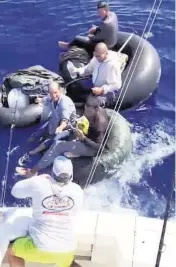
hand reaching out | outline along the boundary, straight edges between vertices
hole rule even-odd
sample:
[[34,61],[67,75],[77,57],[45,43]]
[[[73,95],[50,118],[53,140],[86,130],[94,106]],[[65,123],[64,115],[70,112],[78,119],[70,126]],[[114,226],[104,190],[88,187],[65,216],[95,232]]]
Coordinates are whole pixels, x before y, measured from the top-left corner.
[[98,95],[96,96],[103,94],[103,89],[100,87],[96,87],[92,88],[92,90],[93,94]]
[[91,34],[92,34],[96,31],[97,27],[96,25],[91,25],[93,26],[89,29],[88,33]]

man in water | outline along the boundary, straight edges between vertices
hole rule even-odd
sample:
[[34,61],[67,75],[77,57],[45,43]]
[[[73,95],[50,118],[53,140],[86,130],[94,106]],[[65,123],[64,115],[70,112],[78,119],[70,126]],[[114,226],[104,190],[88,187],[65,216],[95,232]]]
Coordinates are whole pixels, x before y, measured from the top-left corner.
[[110,12],[108,3],[105,1],[99,1],[97,5],[98,13],[101,19],[101,22],[99,26],[97,26],[93,25],[89,31],[89,33],[88,37],[82,36],[76,36],[71,43],[59,41],[58,43],[60,47],[64,48],[68,48],[71,46],[78,45],[76,46],[82,47],[88,50],[94,50],[95,45],[100,42],[104,42],[107,46],[109,48],[113,48],[117,42],[118,28],[118,20],[117,16],[114,12]]
[[15,168],[20,175],[29,176],[27,177],[34,175],[35,173],[48,167],[52,164],[55,158],[60,155],[64,155],[71,158],[76,157],[87,156],[92,157],[97,155],[97,153],[101,148],[103,144],[104,138],[108,128],[108,119],[107,115],[106,110],[100,107],[98,98],[93,97],[90,95],[85,106],[84,115],[88,119],[89,123],[89,127],[87,136],[84,135],[83,132],[78,129],[76,129],[77,140],[67,141],[61,141],[54,143],[41,159],[36,166],[31,169],[21,168],[19,173],[19,168]]
[[36,148],[25,155],[25,159],[42,151],[49,148],[53,142],[55,138],[58,140],[65,139],[69,137],[71,127],[75,125],[76,115],[76,109],[74,104],[72,100],[67,96],[62,94],[61,89],[58,83],[56,82],[52,82],[49,86],[49,91],[50,97],[46,99],[47,105],[48,105],[50,110],[50,114],[49,121],[34,134],[33,135],[29,140],[31,142],[35,140],[39,140],[40,138],[44,138],[45,140]]
[[72,73],[79,73],[79,75],[92,75],[92,82],[94,86],[90,91],[99,98],[100,105],[104,107],[112,107],[116,103],[122,84],[121,72],[120,65],[120,60],[117,52],[112,51],[107,48],[106,44],[102,43],[98,43],[95,48],[94,56],[91,60],[86,66],[79,68],[72,66]]
[[[72,263],[74,259],[74,255],[76,248],[76,239],[74,227],[76,216],[78,212],[81,208],[83,203],[83,191],[80,186],[72,182],[73,178],[73,166],[71,160],[62,156],[55,158],[51,177],[45,174],[20,181],[14,185],[11,192],[14,197],[22,199],[31,198],[32,202],[33,214],[31,218],[29,215],[29,224],[27,229],[28,235],[27,237],[19,237],[10,246],[7,253],[9,263],[11,267],[24,267],[26,262],[36,262],[44,264],[55,264],[59,267],[69,267]],[[9,231],[4,236],[4,241],[2,238],[3,233],[0,233],[0,256],[5,254],[9,241],[10,236]],[[10,224],[14,232],[12,236],[15,236],[14,224]],[[23,228],[23,219],[21,219],[21,228]],[[18,236],[20,229],[16,229]]]

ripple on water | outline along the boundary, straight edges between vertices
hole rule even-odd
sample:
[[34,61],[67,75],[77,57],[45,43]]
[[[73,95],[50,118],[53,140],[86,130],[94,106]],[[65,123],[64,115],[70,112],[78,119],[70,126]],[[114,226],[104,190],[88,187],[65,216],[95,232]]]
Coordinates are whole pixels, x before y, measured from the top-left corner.
[[[5,70],[4,63],[0,67],[0,73],[3,75],[9,72],[12,64],[14,69],[18,69],[31,63],[38,61],[47,66],[49,59],[51,67],[55,64],[57,53],[57,49],[56,45],[57,38],[70,39],[76,34],[82,32],[86,33],[90,25],[96,23],[98,19],[95,0],[83,0],[71,2],[71,0],[61,0],[57,1],[39,0],[0,0],[0,7],[1,12],[0,28],[1,50],[2,56],[7,53],[10,58],[10,62]],[[149,181],[151,176],[154,180],[158,178],[152,176],[152,171],[156,166],[162,165],[166,158],[174,153],[175,145],[175,141],[173,135],[173,130],[169,130],[170,125],[174,125],[172,120],[158,122],[150,128],[149,125],[142,122],[137,122],[140,112],[148,113],[148,108],[143,106],[135,111],[136,118],[134,123],[133,134],[134,147],[132,155],[128,159],[117,171],[116,175],[110,180],[101,182],[86,189],[86,207],[91,209],[115,212],[122,206],[136,209],[141,213],[149,217],[152,213],[157,216],[163,214],[165,204],[165,200],[164,196],[157,193],[157,191],[149,186]],[[162,60],[164,74],[167,75],[167,63],[163,58],[174,64],[174,46],[172,37],[174,32],[174,20],[175,14],[174,9],[168,8],[173,1],[167,0],[167,3],[162,5],[157,15],[152,32],[154,36],[151,39],[156,45]],[[119,26],[121,30],[137,32],[142,33],[144,27],[151,10],[153,2],[136,0],[128,1],[121,1],[112,0],[110,3],[111,7],[119,16]],[[157,94],[156,109],[159,113],[159,119],[164,116],[162,111],[174,112],[174,106],[168,101],[166,97],[161,100],[161,94]],[[161,84],[159,89],[161,93],[167,89]],[[5,146],[2,141],[1,148],[5,152]],[[8,56],[4,57],[6,63]],[[156,118],[150,118],[152,122]],[[23,201],[19,202],[24,205]],[[16,153],[13,151],[12,155]],[[136,190],[134,193],[134,186]]]
[[[131,156],[117,169],[117,173],[109,180],[105,180],[95,185],[90,185],[85,191],[86,197],[86,201],[85,205],[87,209],[100,210],[104,210],[116,213],[120,207],[124,207],[137,210],[141,215],[150,216],[152,211],[152,216],[163,216],[165,209],[165,197],[157,193],[155,189],[150,187],[147,181],[142,179],[147,172],[149,178],[153,168],[157,165],[161,165],[166,158],[174,153],[175,149],[175,141],[174,136],[167,132],[168,128],[165,120],[157,124],[150,130],[146,130],[146,128],[136,124],[133,129],[133,143],[134,147]],[[132,189],[135,184],[139,189],[135,195]],[[170,133],[173,130],[173,126],[170,126]],[[157,177],[153,177],[153,179],[157,179]]]

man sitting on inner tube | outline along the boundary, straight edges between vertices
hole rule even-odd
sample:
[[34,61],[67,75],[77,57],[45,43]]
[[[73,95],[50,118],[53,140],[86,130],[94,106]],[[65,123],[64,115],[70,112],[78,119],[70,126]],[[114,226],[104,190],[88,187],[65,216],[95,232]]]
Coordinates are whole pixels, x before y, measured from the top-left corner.
[[[87,65],[83,67],[77,68],[72,64],[70,71],[71,75],[75,73],[79,73],[79,75],[92,75],[92,82],[94,86],[89,91],[99,98],[100,104],[103,107],[111,108],[116,103],[122,84],[120,64],[119,56],[118,56],[117,52],[112,51],[107,48],[106,44],[100,43],[95,46],[94,56],[91,60]],[[82,98],[86,98],[88,97],[83,95]]]
[[93,51],[95,47],[95,45],[99,42],[105,42],[108,47],[109,48],[113,48],[117,42],[118,28],[118,20],[117,16],[114,12],[110,12],[109,9],[108,3],[105,1],[99,1],[97,5],[98,13],[100,17],[102,20],[99,26],[97,26],[93,25],[89,31],[89,33],[88,37],[82,36],[77,35],[73,40],[71,43],[59,41],[58,43],[60,47],[65,48],[69,48],[69,46],[74,46],[74,45],[85,48],[89,51]]
[[63,140],[68,138],[70,134],[72,127],[75,126],[76,122],[76,110],[75,105],[71,99],[67,96],[62,94],[58,83],[56,82],[52,82],[49,86],[49,93],[50,97],[49,97],[44,101],[49,105],[50,111],[49,121],[46,123],[35,133],[27,141],[32,142],[36,140],[40,140],[40,137],[44,139],[40,145],[36,148],[25,155],[22,160],[25,161],[29,159],[29,157],[49,148],[56,138],[58,140]]
[[87,156],[90,157],[96,156],[100,148],[109,124],[107,115],[106,110],[100,107],[98,99],[93,97],[90,95],[85,106],[84,115],[89,121],[89,127],[87,136],[84,135],[83,132],[76,128],[75,131],[77,138],[76,140],[55,142],[50,148],[44,155],[38,163],[38,164],[31,169],[26,168],[22,168],[16,167],[16,171],[21,175],[29,177],[33,175],[39,171],[44,169],[50,166],[53,162],[56,157],[60,155],[63,155],[70,158],[75,157]]

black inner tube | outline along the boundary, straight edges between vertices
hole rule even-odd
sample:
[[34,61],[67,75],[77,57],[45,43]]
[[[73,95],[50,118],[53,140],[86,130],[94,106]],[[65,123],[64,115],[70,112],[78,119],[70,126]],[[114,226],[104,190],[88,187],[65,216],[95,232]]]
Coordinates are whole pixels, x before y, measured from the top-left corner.
[[[117,106],[120,110],[124,110],[136,106],[145,101],[152,95],[157,88],[160,80],[161,72],[161,65],[159,56],[157,50],[147,41],[139,36],[134,34],[130,41],[126,45],[122,50],[122,54],[126,54],[128,57],[128,61],[122,73],[122,86],[119,99]],[[67,88],[68,96],[72,97],[75,102],[82,102],[83,99],[79,95],[86,90],[86,86],[85,82],[81,81],[76,81],[70,84]],[[60,70],[63,77],[66,83],[73,81],[67,68],[67,63],[69,59],[76,67],[81,67],[80,59],[75,57],[76,56],[69,55],[69,51],[65,54],[69,57],[66,57],[60,64]],[[131,33],[123,32],[118,32],[118,40],[116,45],[111,49],[114,51],[118,51],[128,39]],[[76,49],[75,52],[76,55]]]
[[[85,102],[85,97],[84,92],[86,95],[86,91],[88,90],[84,84],[85,81],[91,78],[91,76],[79,77],[75,79],[72,79],[69,72],[68,71],[67,66],[67,62],[70,60],[76,67],[80,67],[81,63],[87,64],[90,60],[92,56],[90,55],[93,53],[87,53],[88,55],[86,59],[86,53],[84,48],[81,49],[78,47],[74,46],[72,47],[71,47],[69,51],[62,55],[59,65],[61,72],[63,77],[66,82],[67,94],[73,101],[77,103],[81,102]],[[132,47],[131,47],[128,42],[121,52],[122,53],[128,55],[128,59],[123,70],[123,76],[126,75],[129,67],[129,63],[131,62],[133,54]],[[123,43],[117,43],[111,50],[116,52],[122,47]],[[77,48],[78,49],[79,52],[77,52]],[[81,53],[79,49],[83,52]]]

